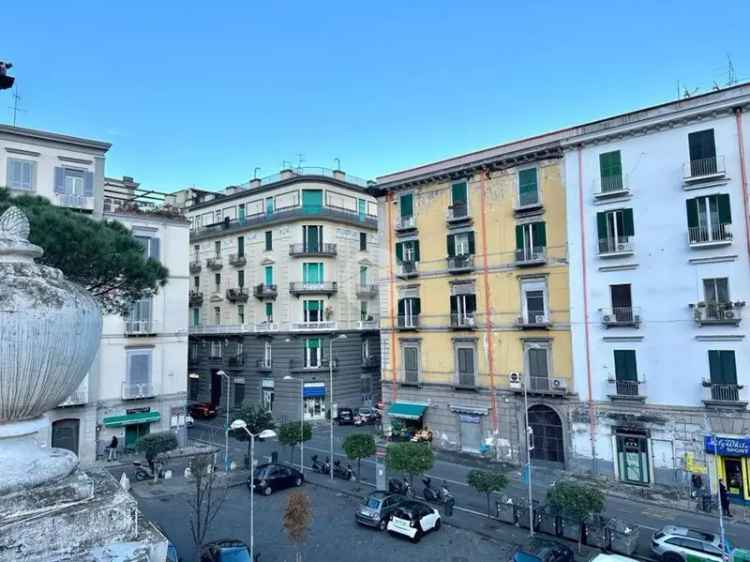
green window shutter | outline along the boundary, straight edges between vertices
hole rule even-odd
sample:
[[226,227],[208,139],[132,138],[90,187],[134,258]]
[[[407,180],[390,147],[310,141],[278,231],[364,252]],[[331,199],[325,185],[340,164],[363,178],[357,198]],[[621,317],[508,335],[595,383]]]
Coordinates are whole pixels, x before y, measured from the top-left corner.
[[476,310],[476,295],[472,294],[473,295],[466,295],[465,299],[466,311],[466,312],[470,313],[474,313]]
[[447,253],[448,257],[455,257],[455,235],[448,235],[447,238]]
[[413,242],[414,247],[414,251],[415,261],[418,262],[420,261],[420,249],[419,240],[417,240]]
[[324,271],[324,264],[319,262],[318,267],[318,281],[319,283],[323,283],[325,278]]
[[319,349],[320,347],[320,339],[318,338],[310,338],[306,339],[306,348],[309,349]]
[[264,281],[266,285],[273,285],[273,267],[271,266],[266,266],[265,269],[265,281]]
[[303,190],[303,211],[310,213],[319,213],[322,207],[322,190]]
[[409,193],[410,194],[405,194],[400,197],[400,214],[401,218],[413,217],[413,194]]
[[597,215],[597,223],[598,239],[603,240],[607,238],[607,221],[606,212],[598,212]]
[[720,358],[722,378],[722,382],[725,384],[737,384],[735,357],[734,351],[720,351]]
[[467,182],[460,182],[452,185],[452,205],[465,205],[467,202]]
[[475,252],[475,239],[474,232],[472,231],[468,233],[468,238],[469,254],[474,256]]
[[516,225],[515,229],[516,239],[516,249],[521,251],[524,247],[524,235],[523,231],[524,225]]
[[690,228],[694,228],[699,226],[698,213],[698,207],[696,199],[686,199],[687,219],[689,229]]
[[721,384],[723,381],[721,360],[720,351],[714,350],[709,350],[708,353],[710,373],[710,379],[713,384]]
[[713,129],[701,131],[688,134],[688,138],[690,157],[691,161],[701,160],[707,158],[711,158],[716,157],[714,133]]
[[414,304],[413,309],[415,315],[419,315],[421,312],[421,300],[420,298],[416,298],[412,300],[414,300]]
[[609,191],[622,189],[622,177],[621,154],[619,150],[600,154],[600,172],[602,187],[602,191]]
[[396,248],[395,250],[397,262],[403,262],[403,243],[399,242],[400,243],[396,243]]
[[535,247],[546,247],[546,227],[544,222],[538,222],[532,224],[532,234]]
[[268,302],[270,303],[266,303],[265,310],[267,319],[268,318],[272,318],[273,316],[273,303]]
[[520,205],[526,205],[538,203],[538,195],[537,172],[537,168],[532,168],[519,171],[518,177],[519,185],[519,201]]
[[398,316],[404,316],[405,314],[405,303],[404,299],[399,299],[398,302]]
[[637,380],[637,373],[635,351],[633,350],[614,350],[616,380]]
[[623,234],[626,236],[634,236],[634,232],[633,209],[623,209],[622,213],[623,215]]
[[722,224],[731,224],[731,216],[730,199],[728,194],[720,194],[717,196],[718,200],[718,206],[719,222]]
[[458,298],[457,296],[451,296],[450,299],[450,310],[451,314],[456,314],[457,312],[458,306],[457,302]]

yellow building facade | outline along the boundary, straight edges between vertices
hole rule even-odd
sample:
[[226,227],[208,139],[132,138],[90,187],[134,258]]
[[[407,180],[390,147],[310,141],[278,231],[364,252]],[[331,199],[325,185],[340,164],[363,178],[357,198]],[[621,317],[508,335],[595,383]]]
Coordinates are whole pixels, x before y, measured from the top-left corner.
[[513,460],[526,459],[526,411],[533,434],[533,457],[561,463],[565,462],[567,406],[573,392],[562,154],[554,139],[542,137],[532,142],[524,141],[382,177],[378,179],[379,217],[384,249],[381,302],[382,378],[387,424],[395,440],[432,434],[433,446]]

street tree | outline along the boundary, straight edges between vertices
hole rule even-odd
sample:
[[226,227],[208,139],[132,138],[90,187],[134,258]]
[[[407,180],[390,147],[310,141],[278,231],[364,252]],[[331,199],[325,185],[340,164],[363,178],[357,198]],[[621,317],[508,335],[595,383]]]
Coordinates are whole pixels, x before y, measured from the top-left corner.
[[[239,413],[237,411],[236,417],[246,422],[248,431],[255,435],[259,435],[262,431],[276,428],[271,412],[265,408],[262,404],[252,402],[247,400],[242,403]],[[247,457],[250,459],[251,439],[247,432],[243,429],[230,430],[230,436],[242,442],[247,442]]]
[[386,463],[387,469],[407,474],[410,482],[413,488],[413,480],[414,476],[422,474],[431,469],[433,465],[434,457],[432,449],[428,443],[405,442],[403,443],[393,443],[388,445],[386,449]]
[[279,426],[278,439],[281,444],[290,447],[290,462],[293,459],[295,447],[300,443],[310,440],[312,436],[312,429],[309,423],[305,422],[301,424],[298,422],[290,422]]
[[347,436],[343,442],[342,446],[348,458],[357,461],[357,478],[360,479],[361,469],[361,459],[370,457],[374,455],[376,451],[376,445],[373,436],[367,433],[354,433]]
[[[557,481],[554,486],[547,491],[546,502],[553,513],[576,524],[580,527],[590,515],[602,513],[605,505],[605,495],[599,488],[573,481]],[[578,546],[579,553],[581,548],[581,534],[579,531]]]
[[305,540],[307,531],[312,519],[311,503],[305,492],[293,492],[289,495],[287,508],[283,518],[283,524],[287,532],[290,541],[297,546],[297,551],[296,556],[297,562],[302,562],[302,553],[300,549]]
[[218,484],[212,454],[201,454],[191,458],[189,465],[191,476],[193,480],[192,492],[188,498],[188,503],[190,510],[190,517],[189,521],[192,538],[195,546],[195,560],[199,559],[201,549],[214,521],[221,509],[227,497],[227,486]]
[[159,455],[166,452],[178,448],[178,443],[176,435],[170,431],[163,431],[149,434],[139,438],[136,444],[136,450],[144,454],[156,480],[157,475],[154,469],[154,463]]
[[132,302],[153,293],[166,284],[170,272],[158,261],[147,257],[143,246],[121,222],[105,220],[98,221],[78,212],[52,205],[47,199],[34,195],[11,196],[7,189],[0,187],[0,214],[13,205],[25,212],[30,222],[31,230],[30,241],[46,250],[44,255],[37,259],[38,263],[60,269],[68,279],[86,288],[98,300],[105,312],[126,314]]
[[507,476],[502,471],[496,470],[484,471],[486,470],[472,469],[467,476],[467,484],[478,492],[486,495],[487,509],[488,516],[491,516],[490,502],[492,493],[501,491],[507,486],[508,482]]

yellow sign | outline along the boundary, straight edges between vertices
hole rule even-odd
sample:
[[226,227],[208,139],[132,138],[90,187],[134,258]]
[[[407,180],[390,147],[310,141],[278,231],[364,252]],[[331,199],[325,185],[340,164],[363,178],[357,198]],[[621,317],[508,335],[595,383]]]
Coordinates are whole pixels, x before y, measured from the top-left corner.
[[696,461],[694,457],[693,453],[685,453],[685,462],[686,470],[691,473],[698,474],[706,474],[707,470],[706,466],[702,463]]

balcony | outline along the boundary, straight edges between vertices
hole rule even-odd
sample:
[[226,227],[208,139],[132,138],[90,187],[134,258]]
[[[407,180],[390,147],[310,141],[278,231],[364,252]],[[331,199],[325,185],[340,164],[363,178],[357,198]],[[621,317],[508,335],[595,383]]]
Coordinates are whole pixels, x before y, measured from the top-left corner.
[[208,258],[207,263],[207,267],[212,270],[216,271],[222,269],[223,265],[223,261],[221,257],[215,257],[211,258]]
[[548,316],[542,311],[530,311],[524,316],[517,317],[516,322],[516,327],[523,329],[546,329],[551,325]]
[[254,296],[261,300],[268,299],[273,300],[277,298],[278,290],[277,285],[269,285],[261,283],[254,287]]
[[594,199],[599,200],[605,200],[611,198],[618,198],[630,196],[630,187],[629,180],[627,175],[617,175],[615,176],[606,176],[598,178],[595,183]]
[[337,244],[331,243],[323,243],[319,244],[290,244],[289,255],[292,257],[335,257],[337,254]]
[[702,302],[689,305],[693,312],[693,317],[695,321],[699,326],[710,325],[727,325],[738,326],[741,321],[741,312],[745,305],[745,301],[738,301],[736,302],[708,303]]
[[371,318],[366,320],[361,320],[357,322],[357,330],[377,330],[379,326],[379,320]]
[[58,407],[66,407],[82,405],[87,404],[88,400],[88,388],[79,388],[58,405]]
[[332,282],[311,283],[299,282],[294,282],[290,283],[290,293],[298,297],[302,295],[311,294],[325,294],[329,296],[337,292],[338,291],[337,282]]
[[404,369],[399,369],[399,374],[398,381],[401,386],[410,386],[417,387],[421,386],[418,370]]
[[398,316],[397,321],[397,326],[399,330],[417,330],[419,327],[419,314],[415,315],[407,316],[402,315]]
[[726,176],[726,172],[724,156],[714,156],[701,159],[693,160],[683,164],[683,181],[686,189],[690,189],[693,184],[722,179]]
[[[320,359],[319,365],[307,365],[303,359],[289,359],[289,368],[291,372],[325,371],[326,372],[332,367],[327,357],[325,357]],[[336,370],[338,366],[336,359],[333,359],[332,369]]]
[[262,333],[275,332],[279,331],[280,327],[278,323],[275,323],[271,321],[264,321],[256,324],[254,332],[258,333]]
[[417,262],[399,262],[397,270],[397,277],[404,279],[412,278],[417,277],[419,273],[418,271]]
[[155,386],[151,383],[140,383],[136,384],[126,383],[122,383],[122,400],[132,400],[150,398],[154,398],[157,394]]
[[734,383],[717,384],[713,383],[708,379],[704,379],[702,383],[704,394],[703,403],[708,408],[745,410],[748,403],[744,386]]
[[233,325],[229,324],[208,324],[210,325],[189,326],[189,335],[212,335],[235,334],[239,334],[250,333],[254,331],[253,327],[248,324],[237,324]]
[[714,247],[728,245],[732,243],[733,237],[731,230],[731,224],[718,224],[710,227],[702,226],[688,228],[688,237],[690,247],[698,248],[709,247]]
[[457,329],[461,329],[472,330],[476,328],[476,323],[474,313],[470,312],[471,313],[462,313],[464,314],[452,313],[450,316],[450,324],[452,328]]
[[198,260],[192,260],[194,261],[190,261],[189,267],[190,273],[200,273],[202,266],[201,262]]
[[256,370],[264,372],[268,372],[272,371],[272,362],[270,359],[262,358],[256,361]]
[[229,262],[232,266],[237,267],[243,267],[247,264],[247,260],[245,254],[231,254],[229,257]]
[[606,308],[600,309],[602,321],[603,325],[608,328],[617,327],[639,327],[641,319],[640,314],[640,308],[636,307],[616,307],[612,308]]
[[449,272],[454,273],[462,273],[474,271],[474,255],[462,255],[460,256],[447,257],[447,264]]
[[202,292],[195,290],[190,290],[189,295],[189,307],[202,306],[204,297]]
[[547,260],[546,251],[546,247],[535,247],[533,248],[528,248],[516,249],[515,254],[515,265],[518,267],[526,267],[545,264]]
[[472,218],[469,214],[468,209],[468,205],[464,204],[456,204],[448,207],[446,216],[446,220],[449,226],[458,225],[463,226],[472,223]]
[[366,284],[364,285],[357,285],[356,290],[356,294],[358,298],[363,299],[368,299],[375,298],[378,293],[378,286],[374,284]]
[[477,387],[476,380],[477,378],[475,373],[457,373],[454,382],[453,386],[454,390],[476,391]]
[[641,402],[645,401],[645,393],[639,390],[644,383],[642,381],[634,380],[618,380],[615,378],[610,378],[607,380],[608,388],[608,397],[613,400],[634,401]]
[[395,228],[397,232],[404,232],[414,230],[416,230],[416,220],[414,216],[407,217],[399,217],[396,219]]
[[231,302],[240,303],[244,303],[248,301],[249,295],[249,290],[246,288],[229,288],[226,292],[226,298]]
[[151,320],[126,320],[125,325],[125,334],[128,336],[151,336],[157,334],[157,326],[155,321]]
[[[523,378],[526,386],[526,392],[533,395],[561,397],[567,394],[567,379],[561,377],[537,376],[527,376]],[[516,393],[523,393],[524,389],[524,384],[518,382],[516,383],[511,383],[511,389]]]
[[88,210],[94,211],[94,197],[89,197],[81,195],[71,194],[56,194],[56,198],[58,206],[77,209]]
[[317,322],[290,322],[290,331],[301,332],[324,332],[336,330],[338,324],[334,321],[321,321]]
[[245,357],[244,353],[236,353],[227,356],[227,363],[228,367],[233,368],[239,368],[245,365]]
[[599,257],[605,258],[614,257],[623,257],[632,255],[634,252],[634,246],[632,237],[626,236],[621,236],[616,240],[611,238],[599,239],[598,243]]
[[380,357],[376,355],[372,355],[363,358],[361,366],[364,368],[376,368],[380,366]]

